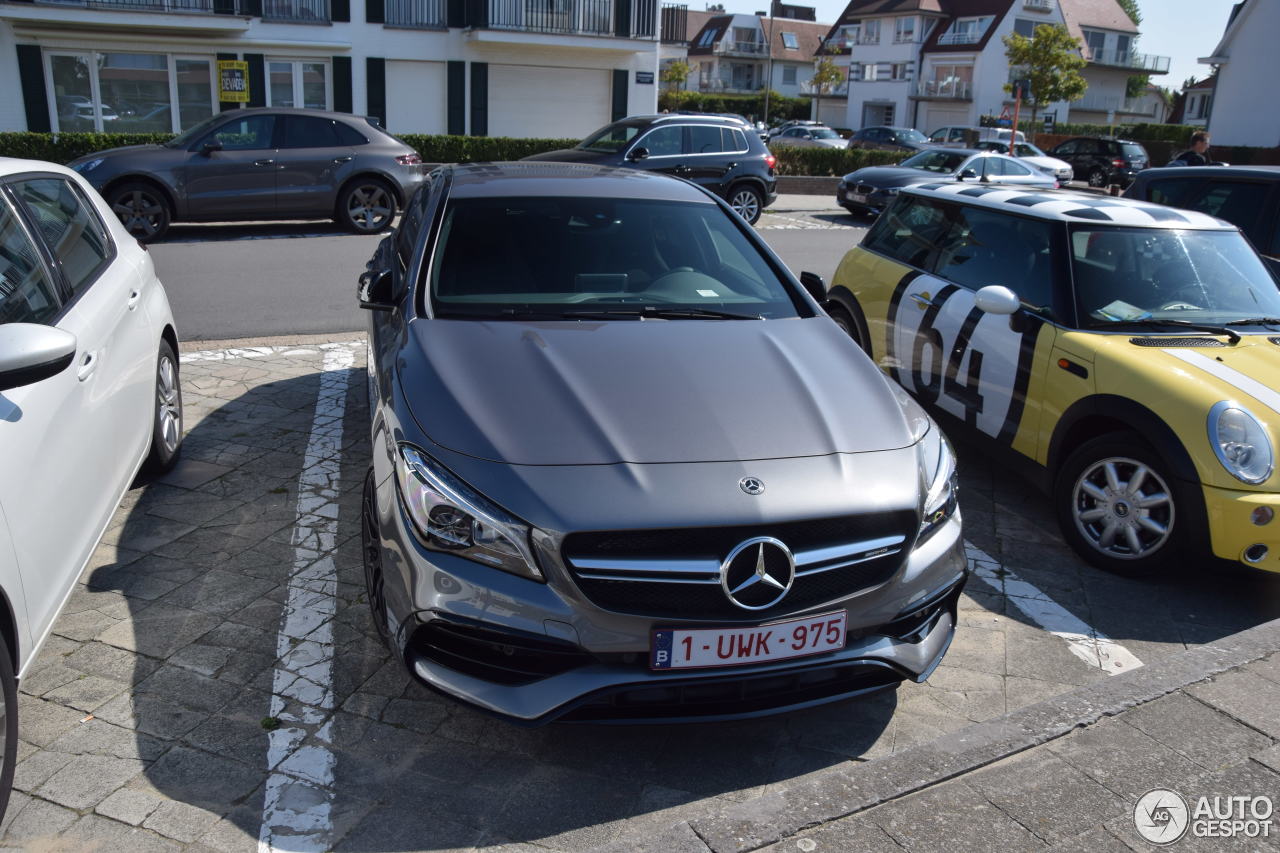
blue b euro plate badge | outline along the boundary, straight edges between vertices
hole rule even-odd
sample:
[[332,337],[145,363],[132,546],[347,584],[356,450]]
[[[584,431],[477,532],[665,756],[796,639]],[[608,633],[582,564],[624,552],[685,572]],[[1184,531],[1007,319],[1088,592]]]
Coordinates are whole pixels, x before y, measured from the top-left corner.
[[652,635],[650,669],[670,669],[672,662],[672,648],[674,633],[672,629],[654,631]]

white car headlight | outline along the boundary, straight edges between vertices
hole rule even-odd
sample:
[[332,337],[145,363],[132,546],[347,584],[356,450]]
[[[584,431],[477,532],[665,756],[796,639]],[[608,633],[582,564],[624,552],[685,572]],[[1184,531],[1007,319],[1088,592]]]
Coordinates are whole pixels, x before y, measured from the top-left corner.
[[82,174],[91,171],[104,162],[104,158],[96,158],[73,167],[75,171]]
[[530,527],[479,494],[426,454],[409,445],[400,444],[396,456],[396,469],[401,501],[423,545],[433,550],[450,553],[481,564],[539,581],[544,580],[533,556],[529,542]]
[[1272,475],[1274,457],[1271,442],[1265,429],[1255,416],[1232,401],[1221,401],[1213,406],[1208,417],[1208,435],[1210,443],[1220,462],[1232,476],[1248,484],[1255,485],[1263,483]]
[[917,448],[922,486],[925,490],[921,513],[921,525],[917,540],[917,547],[934,534],[958,510],[956,460],[952,448],[936,423],[930,422],[928,430],[917,444]]

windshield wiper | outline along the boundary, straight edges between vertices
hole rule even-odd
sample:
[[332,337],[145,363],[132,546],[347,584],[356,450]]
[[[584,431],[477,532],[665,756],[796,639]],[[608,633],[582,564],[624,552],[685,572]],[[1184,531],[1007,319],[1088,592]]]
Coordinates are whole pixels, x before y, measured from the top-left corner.
[[1174,319],[1146,318],[1145,319],[1110,322],[1092,325],[1091,328],[1113,328],[1119,326],[1136,326],[1141,327],[1174,326],[1228,337],[1232,346],[1242,340],[1239,334],[1225,325],[1202,324],[1184,320]]
[[1280,318],[1274,317],[1256,317],[1232,321],[1222,324],[1226,326],[1247,325],[1280,325]]
[[637,308],[572,311],[563,312],[562,317],[575,319],[628,317],[670,319],[712,319],[735,320],[755,320],[764,319],[759,315],[749,315],[703,308],[665,308],[657,306],[642,306]]

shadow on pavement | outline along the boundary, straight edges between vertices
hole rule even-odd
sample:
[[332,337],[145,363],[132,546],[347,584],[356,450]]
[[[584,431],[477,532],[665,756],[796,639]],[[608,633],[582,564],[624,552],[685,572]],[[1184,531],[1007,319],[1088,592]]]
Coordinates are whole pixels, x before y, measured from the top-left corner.
[[356,234],[330,220],[234,223],[179,223],[172,225],[160,243],[215,242],[243,240],[278,239],[326,236],[369,236]]

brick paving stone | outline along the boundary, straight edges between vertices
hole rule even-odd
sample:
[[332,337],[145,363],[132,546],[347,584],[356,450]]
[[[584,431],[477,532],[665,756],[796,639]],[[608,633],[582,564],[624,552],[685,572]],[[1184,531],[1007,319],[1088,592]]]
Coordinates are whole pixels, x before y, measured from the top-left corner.
[[1238,762],[1272,743],[1271,739],[1180,691],[1134,709],[1124,714],[1124,721],[1205,768],[1219,769]]
[[130,788],[123,788],[114,792],[95,807],[95,811],[103,816],[135,826],[139,825],[159,806],[166,801],[154,793],[148,791]]
[[1135,800],[1153,787],[1152,780],[1186,779],[1200,771],[1197,765],[1119,719],[1111,719],[1048,744],[1049,750],[1119,795]]
[[35,791],[36,795],[73,809],[85,809],[94,806],[138,774],[144,769],[145,764],[137,760],[95,755],[81,755],[55,773]]
[[1246,671],[1237,670],[1222,674],[1208,682],[1188,687],[1187,693],[1276,739],[1280,738],[1280,685]]
[[87,610],[79,613],[69,614],[57,620],[54,626],[54,631],[59,635],[75,641],[83,642],[94,639],[109,630],[122,624],[120,620],[108,616],[97,610]]
[[205,634],[221,620],[213,615],[171,606],[163,602],[158,602],[137,613],[130,622],[123,622],[113,626],[96,638],[103,642],[133,652],[153,657],[164,658]]
[[253,791],[262,782],[262,771],[258,768],[183,746],[175,746],[149,768],[146,777],[148,784],[172,799],[176,799],[198,807],[214,811],[235,803]]
[[6,828],[1,843],[15,844],[27,849],[39,849],[50,844],[77,819],[76,812],[46,800],[34,797],[27,797],[12,803],[6,816]]
[[151,761],[160,756],[169,747],[167,743],[149,734],[115,725],[99,717],[85,722],[70,730],[52,742],[48,749],[74,755],[88,754],[102,755]]
[[167,661],[171,665],[190,670],[202,676],[214,676],[219,672],[231,657],[231,649],[194,643],[174,653]]
[[[82,672],[57,661],[50,661],[42,665],[36,666],[22,679],[21,686],[22,692],[32,696],[40,696],[82,676]],[[42,653],[41,659],[37,664],[45,662],[45,657]]]
[[920,793],[899,799],[866,812],[862,819],[879,827],[905,849],[911,851],[959,850],[1009,853],[1042,849],[1046,846],[1019,824],[963,782],[953,780]]
[[174,739],[191,730],[205,718],[201,713],[176,704],[156,695],[145,694],[136,696],[125,693],[98,709],[94,714],[98,718],[128,729],[133,729],[163,739]]
[[77,678],[47,693],[46,698],[86,712],[91,712],[128,688],[128,685],[122,682],[83,673],[79,673]]
[[762,849],[762,853],[900,853],[904,848],[878,826],[859,817],[834,821],[822,827],[776,843]]
[[1254,760],[1267,767],[1280,775],[1280,743],[1267,749],[1261,751],[1251,756]]
[[41,748],[45,747],[69,730],[78,725],[85,714],[59,704],[19,693],[18,700],[18,716],[19,738]]
[[98,642],[91,642],[80,645],[74,652],[64,658],[65,664],[82,672],[129,683],[134,683],[144,678],[156,669],[159,664],[153,659],[133,654],[117,647]]
[[95,815],[86,815],[63,833],[53,851],[72,853],[80,851],[128,851],[132,853],[173,853],[181,849],[179,845],[145,829],[131,826],[106,818]]
[[124,525],[107,531],[102,538],[105,543],[121,545],[130,549],[145,552],[152,551],[181,537],[196,529],[192,524],[142,514],[138,516],[130,516]]
[[1131,848],[1102,826],[1097,826],[1075,837],[1058,843],[1050,848],[1051,853],[1131,853]]
[[238,692],[236,687],[199,674],[181,667],[165,664],[136,685],[135,696],[140,697],[145,694],[151,694],[168,699],[197,711],[214,712],[231,700]]
[[184,446],[184,453],[175,466],[156,481],[185,489],[195,489],[233,470],[231,467],[209,463],[190,458],[188,453],[189,447]]
[[41,786],[55,773],[73,760],[74,755],[50,750],[43,750],[34,753],[17,764],[14,773],[13,786],[16,790],[30,793]]
[[172,800],[162,802],[143,823],[144,827],[172,839],[183,842],[192,842],[198,839],[218,821],[221,815],[180,802]]

